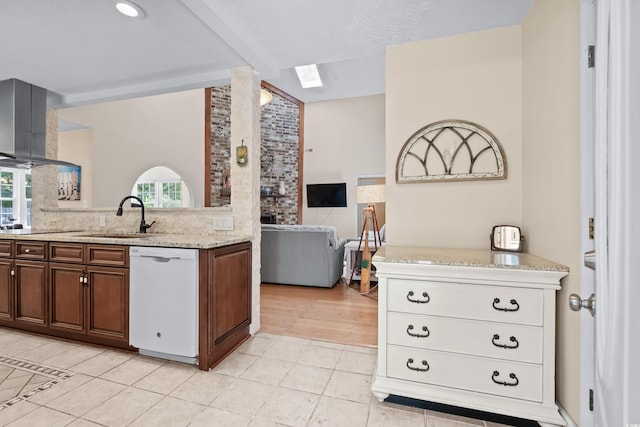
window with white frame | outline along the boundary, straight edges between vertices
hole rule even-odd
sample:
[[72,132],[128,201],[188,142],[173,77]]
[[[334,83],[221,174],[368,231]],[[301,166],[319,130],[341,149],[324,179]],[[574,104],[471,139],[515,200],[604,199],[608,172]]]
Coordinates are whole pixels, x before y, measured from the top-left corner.
[[27,228],[31,227],[31,194],[32,190],[31,181],[31,174],[30,170],[7,168],[0,168],[0,227],[5,227],[19,224]]
[[158,199],[156,195],[156,187],[155,182],[145,182],[137,181],[136,184],[136,190],[132,195],[139,197],[143,202],[146,207],[156,207],[156,202]]
[[137,180],[132,189],[131,194],[140,198],[143,202],[146,208],[177,208],[189,206],[191,205],[190,197],[188,189],[185,183],[179,175],[167,167],[162,166],[158,166],[145,171]]
[[181,180],[165,179],[160,179],[152,181],[137,181],[134,195],[142,199],[146,208],[176,208],[182,206],[182,185]]

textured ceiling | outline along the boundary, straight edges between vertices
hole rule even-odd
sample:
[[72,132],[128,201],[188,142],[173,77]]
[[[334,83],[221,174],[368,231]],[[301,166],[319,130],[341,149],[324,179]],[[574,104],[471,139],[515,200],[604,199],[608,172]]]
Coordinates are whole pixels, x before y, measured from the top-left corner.
[[[455,34],[520,24],[534,0],[200,0],[136,0],[137,4],[145,10],[146,16],[142,20],[126,18],[115,11],[112,0],[0,0],[0,79],[17,78],[47,88],[51,93],[50,104],[62,106],[85,104],[228,83],[230,68],[250,64],[260,77],[299,99],[308,102],[384,93],[384,53],[387,46]],[[294,66],[317,62],[324,84],[323,88],[301,89],[293,70]]]

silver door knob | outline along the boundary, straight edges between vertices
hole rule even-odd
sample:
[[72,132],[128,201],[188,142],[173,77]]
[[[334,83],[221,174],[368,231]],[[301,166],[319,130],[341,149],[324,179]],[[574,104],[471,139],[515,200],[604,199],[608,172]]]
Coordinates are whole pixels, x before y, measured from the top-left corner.
[[587,299],[581,299],[579,295],[575,294],[571,294],[569,297],[569,305],[572,311],[578,311],[583,308],[588,309],[590,313],[593,317],[595,315],[596,301],[595,294],[591,294],[591,296]]

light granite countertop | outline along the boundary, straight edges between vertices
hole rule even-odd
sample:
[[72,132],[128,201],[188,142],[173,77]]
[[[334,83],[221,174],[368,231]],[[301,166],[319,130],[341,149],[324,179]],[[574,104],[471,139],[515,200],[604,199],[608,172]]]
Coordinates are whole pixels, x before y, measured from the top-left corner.
[[507,252],[502,252],[480,249],[433,248],[423,247],[389,246],[382,246],[375,254],[372,259],[373,265],[377,262],[404,263],[431,265],[510,269],[569,272],[568,267],[550,261],[527,253]]
[[203,235],[160,233],[116,233],[89,231],[45,232],[39,232],[32,234],[19,234],[17,229],[15,233],[7,232],[0,233],[0,240],[7,239],[15,240],[44,241],[108,244],[116,244],[128,246],[146,246],[167,247],[207,249],[244,242],[252,240],[249,236]]

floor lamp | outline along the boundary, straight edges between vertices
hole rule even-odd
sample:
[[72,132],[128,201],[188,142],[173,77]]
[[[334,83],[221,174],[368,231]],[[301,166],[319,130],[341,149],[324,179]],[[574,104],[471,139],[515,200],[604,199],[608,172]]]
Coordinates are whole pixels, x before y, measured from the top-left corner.
[[[386,196],[386,188],[384,184],[379,185],[366,185],[355,187],[355,198],[357,204],[367,203],[368,207],[364,209],[365,218],[358,247],[357,254],[363,247],[361,263],[360,293],[368,293],[370,290],[371,254],[369,246],[369,239],[373,242],[375,252],[381,244],[381,238],[375,208],[375,203],[385,202]],[[359,257],[356,256],[352,268],[349,284],[351,286]],[[369,225],[371,225],[373,239],[369,238]]]

